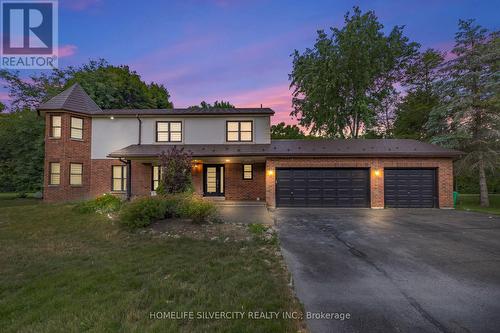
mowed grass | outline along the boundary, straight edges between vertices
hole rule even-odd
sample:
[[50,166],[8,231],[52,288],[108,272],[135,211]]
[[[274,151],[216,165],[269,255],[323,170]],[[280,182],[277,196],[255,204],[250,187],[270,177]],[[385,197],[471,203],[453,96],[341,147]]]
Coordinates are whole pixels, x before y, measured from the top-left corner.
[[146,234],[125,232],[105,217],[93,214],[82,214],[75,212],[71,205],[49,205],[36,203],[31,205],[0,207],[0,325],[2,332],[72,332],[79,331],[102,332],[130,331],[137,332],[298,332],[302,323],[288,319],[262,320],[226,320],[150,319],[151,312],[217,311],[300,311],[300,307],[288,288],[286,274],[279,256],[273,255],[278,247],[256,240],[233,242],[169,238],[163,239]]
[[5,192],[0,192],[0,208],[5,207],[17,206],[30,205],[41,203],[41,201],[42,200],[33,198],[33,194],[31,193],[26,194],[27,198],[19,198],[19,193]]
[[479,194],[460,194],[459,198],[459,202],[457,206],[457,209],[474,211],[487,213],[496,214],[500,215],[500,194],[490,194],[489,199],[490,207],[481,207],[480,204]]

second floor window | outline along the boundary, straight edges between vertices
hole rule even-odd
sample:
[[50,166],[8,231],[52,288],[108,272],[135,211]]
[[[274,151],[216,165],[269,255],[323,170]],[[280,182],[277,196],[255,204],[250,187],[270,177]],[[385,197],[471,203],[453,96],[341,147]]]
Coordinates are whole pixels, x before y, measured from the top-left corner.
[[70,137],[73,139],[77,139],[82,140],[83,138],[83,118],[71,117]]
[[50,137],[55,138],[60,138],[61,136],[62,121],[62,117],[60,116],[51,116],[50,131]]
[[114,165],[116,166],[112,166],[112,191],[126,191],[127,173],[127,167],[124,165]]
[[70,163],[70,185],[78,186],[82,185],[83,177],[83,164],[79,163]]
[[182,142],[182,123],[179,121],[160,121],[156,123],[156,142]]
[[227,126],[226,141],[231,142],[251,142],[253,139],[253,121],[228,121]]

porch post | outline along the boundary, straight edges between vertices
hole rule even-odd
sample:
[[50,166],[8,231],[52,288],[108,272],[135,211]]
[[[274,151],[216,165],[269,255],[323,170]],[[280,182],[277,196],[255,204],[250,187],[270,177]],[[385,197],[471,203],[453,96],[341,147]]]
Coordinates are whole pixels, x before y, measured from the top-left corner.
[[126,198],[128,202],[131,198],[132,193],[131,178],[132,173],[131,170],[131,162],[130,160],[126,160],[127,170],[127,180],[126,187],[127,185]]

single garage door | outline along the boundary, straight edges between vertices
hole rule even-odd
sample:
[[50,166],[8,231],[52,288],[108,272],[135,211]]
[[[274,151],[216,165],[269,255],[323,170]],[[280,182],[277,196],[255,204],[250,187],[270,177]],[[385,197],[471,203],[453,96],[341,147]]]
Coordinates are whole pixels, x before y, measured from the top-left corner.
[[437,206],[436,185],[436,169],[384,169],[384,184],[385,206],[396,208],[431,208]]
[[369,169],[351,169],[337,168],[333,169],[321,168],[288,168],[286,169],[277,169],[276,192],[276,204],[280,207],[370,207]]

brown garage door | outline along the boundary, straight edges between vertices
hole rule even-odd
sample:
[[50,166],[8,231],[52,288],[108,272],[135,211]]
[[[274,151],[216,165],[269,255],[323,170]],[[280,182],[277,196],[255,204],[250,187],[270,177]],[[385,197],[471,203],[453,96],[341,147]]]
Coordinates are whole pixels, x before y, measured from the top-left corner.
[[340,168],[287,168],[285,169],[277,169],[276,180],[276,203],[278,207],[370,207],[370,201],[369,170],[358,168],[354,169]]
[[436,174],[436,169],[384,169],[384,186],[385,206],[396,208],[428,208],[437,207]]

